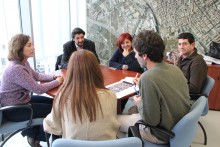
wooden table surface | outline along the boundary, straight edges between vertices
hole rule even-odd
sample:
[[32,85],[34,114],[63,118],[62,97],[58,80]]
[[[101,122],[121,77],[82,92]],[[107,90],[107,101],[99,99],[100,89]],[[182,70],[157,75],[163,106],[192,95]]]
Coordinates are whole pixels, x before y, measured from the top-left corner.
[[[137,73],[138,72],[131,71],[119,70],[115,70],[111,68],[107,67],[109,66],[100,65],[100,67],[104,77],[104,85],[106,86],[112,84],[112,83],[117,82],[125,78],[126,77],[135,77]],[[58,70],[54,72],[53,73],[53,74],[58,75],[63,75],[65,80],[66,73],[66,69],[60,69],[62,70]],[[53,89],[48,91],[47,94],[53,97],[57,94],[59,87],[57,87]]]
[[[104,77],[104,82],[105,86],[106,86],[119,81],[125,78],[126,77],[135,77],[137,73],[138,72],[130,71],[120,70],[114,69],[104,65],[100,65],[100,67]],[[55,97],[58,91],[59,87],[57,87],[53,89],[48,91],[47,94],[53,97]],[[133,95],[131,94],[132,95],[127,95],[127,96],[120,99],[118,99],[118,110],[117,110],[119,114],[120,114],[122,110],[121,109],[121,102],[123,99],[127,99],[129,97]],[[54,72],[53,73],[53,74],[58,75],[63,75],[65,80],[66,73],[66,69],[62,69],[58,70]],[[139,73],[139,75],[138,78],[140,75]]]

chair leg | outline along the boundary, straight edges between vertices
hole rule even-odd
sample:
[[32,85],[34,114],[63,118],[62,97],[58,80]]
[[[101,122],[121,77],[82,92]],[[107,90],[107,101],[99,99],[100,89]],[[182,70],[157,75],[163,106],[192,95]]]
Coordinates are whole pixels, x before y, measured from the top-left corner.
[[13,136],[19,132],[23,130],[21,129],[19,130],[18,130],[12,133],[5,138],[4,135],[2,136],[4,140],[2,142],[0,146],[1,147],[3,147],[6,142]]
[[198,123],[202,130],[204,135],[204,145],[207,145],[207,135],[205,129],[199,120]]
[[59,136],[52,134],[52,142],[59,138],[62,138],[62,136]]
[[4,134],[1,134],[1,141],[5,141],[3,140],[5,139]]
[[47,144],[47,147],[50,147],[49,138],[48,139],[49,134],[45,132],[45,136]]

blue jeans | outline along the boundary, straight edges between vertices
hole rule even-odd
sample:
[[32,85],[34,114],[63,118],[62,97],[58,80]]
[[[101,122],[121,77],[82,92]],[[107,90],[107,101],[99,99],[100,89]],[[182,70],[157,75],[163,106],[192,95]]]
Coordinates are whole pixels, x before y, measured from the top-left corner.
[[[44,118],[51,112],[53,100],[54,99],[50,98],[44,96],[32,95],[30,103],[31,103],[33,111],[33,118]],[[30,116],[30,112],[29,109],[25,108],[20,108],[18,109],[8,110],[4,112],[4,118],[5,118],[10,121],[18,122],[20,121],[29,120]],[[41,124],[40,126],[36,126],[25,130],[20,133],[24,136],[27,136],[39,141],[46,141],[45,134],[43,130],[43,126]]]

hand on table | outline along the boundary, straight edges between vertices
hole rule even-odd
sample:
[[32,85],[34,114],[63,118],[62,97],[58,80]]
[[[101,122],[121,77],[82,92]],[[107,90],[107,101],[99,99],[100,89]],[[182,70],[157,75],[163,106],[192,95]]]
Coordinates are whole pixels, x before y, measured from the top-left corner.
[[128,65],[123,65],[122,68],[124,70],[128,70]]
[[62,84],[64,80],[63,76],[56,76],[56,79],[59,83],[60,86]]

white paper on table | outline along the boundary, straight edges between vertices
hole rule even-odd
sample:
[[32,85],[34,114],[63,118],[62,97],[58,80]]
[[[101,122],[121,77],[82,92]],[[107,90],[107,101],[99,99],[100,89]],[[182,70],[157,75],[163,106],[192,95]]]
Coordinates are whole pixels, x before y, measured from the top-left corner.
[[134,88],[135,87],[138,92],[139,90],[139,89],[137,85],[135,86],[133,83],[133,77],[125,77],[127,78],[120,80],[122,81],[116,82],[106,86],[106,88],[108,88],[112,90],[113,91],[110,87],[111,87],[117,84],[122,83],[130,83],[130,86],[129,87],[118,92],[114,91],[116,92],[116,95],[118,99],[119,99],[128,95],[136,92]]
[[216,64],[220,64],[220,60],[209,56],[203,55],[205,61],[209,63],[212,62]]
[[133,81],[134,77],[125,77],[125,78],[121,80],[129,83],[134,84]]

